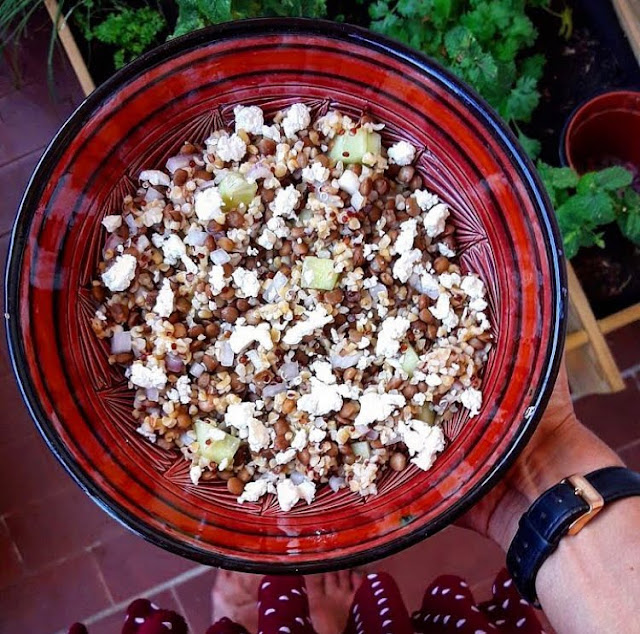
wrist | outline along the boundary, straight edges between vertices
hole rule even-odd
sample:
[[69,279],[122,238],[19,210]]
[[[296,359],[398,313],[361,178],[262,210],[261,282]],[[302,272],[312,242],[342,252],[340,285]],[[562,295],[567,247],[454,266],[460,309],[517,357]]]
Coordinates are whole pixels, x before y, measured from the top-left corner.
[[621,460],[610,448],[587,429],[572,414],[538,440],[534,437],[514,466],[507,473],[502,494],[496,504],[487,524],[487,534],[506,551],[516,532],[520,518],[540,495],[566,477],[576,473],[585,474],[600,468],[622,464]]

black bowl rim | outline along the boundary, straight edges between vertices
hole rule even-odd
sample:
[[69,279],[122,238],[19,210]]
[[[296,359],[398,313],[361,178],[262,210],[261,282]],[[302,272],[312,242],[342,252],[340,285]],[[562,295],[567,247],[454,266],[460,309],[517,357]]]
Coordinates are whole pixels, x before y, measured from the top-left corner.
[[[488,104],[469,87],[432,59],[395,41],[361,27],[322,20],[299,18],[261,18],[230,22],[205,28],[167,42],[143,55],[116,73],[87,97],[67,120],[47,147],[25,190],[11,235],[5,278],[5,323],[11,364],[23,399],[40,433],[51,451],[77,484],[106,512],[124,526],[154,545],[195,561],[228,569],[255,573],[282,574],[296,572],[306,574],[336,570],[363,565],[398,552],[450,525],[498,483],[501,477],[513,463],[535,430],[552,392],[561,362],[566,332],[567,276],[560,234],[549,199],[532,163],[512,133]],[[75,131],[92,112],[121,87],[151,66],[215,40],[262,35],[292,35],[310,35],[350,41],[408,64],[446,85],[452,94],[483,119],[487,129],[501,145],[526,184],[537,208],[539,220],[544,231],[547,255],[552,268],[552,335],[545,353],[546,369],[534,394],[534,402],[528,409],[511,444],[484,479],[476,484],[466,496],[433,521],[402,537],[398,537],[365,552],[338,556],[289,564],[285,563],[255,562],[246,557],[217,554],[173,539],[169,535],[147,525],[118,504],[93,481],[90,473],[81,468],[52,427],[40,403],[28,371],[19,326],[19,284],[23,253],[34,209],[49,174]]]

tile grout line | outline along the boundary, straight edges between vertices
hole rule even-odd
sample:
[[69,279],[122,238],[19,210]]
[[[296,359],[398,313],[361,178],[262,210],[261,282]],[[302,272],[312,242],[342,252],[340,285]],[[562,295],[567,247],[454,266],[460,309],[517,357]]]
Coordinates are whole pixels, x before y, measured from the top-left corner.
[[182,615],[186,622],[188,632],[195,634],[195,628],[193,628],[186,611],[182,603],[176,590],[176,586],[172,585],[170,589],[171,595],[175,601],[179,609],[179,613]]
[[106,595],[111,605],[115,605],[116,603],[112,593],[108,585],[105,577],[101,567],[96,557],[94,550],[95,547],[100,545],[100,542],[93,544],[86,549],[87,553],[90,554],[93,564],[97,572],[97,576],[100,581],[102,585]]
[[13,157],[9,160],[5,162],[0,164],[0,169],[7,167],[16,162],[28,157],[33,154],[38,153],[42,154],[47,146],[46,144],[42,146],[31,150],[25,153],[18,156]]
[[639,437],[617,448],[615,451],[619,454],[630,449],[632,449],[636,447],[636,446],[640,447],[640,437]]
[[[170,589],[175,585],[179,585],[202,575],[208,571],[212,570],[212,567],[204,565],[199,565],[169,580],[147,589],[139,592],[103,610],[81,620],[85,626],[89,626],[104,618],[111,616],[119,611],[123,612],[134,599],[143,596],[150,596]],[[56,632],[55,634],[67,634],[68,629],[64,629]]]

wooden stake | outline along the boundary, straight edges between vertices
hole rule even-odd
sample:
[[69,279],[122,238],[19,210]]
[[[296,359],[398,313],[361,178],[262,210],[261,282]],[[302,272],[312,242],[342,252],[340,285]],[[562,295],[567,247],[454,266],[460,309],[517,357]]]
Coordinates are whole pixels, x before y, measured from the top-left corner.
[[90,75],[86,65],[73,36],[61,12],[58,4],[56,0],[44,0],[45,6],[55,27],[57,28],[58,36],[66,53],[83,91],[86,96],[95,90],[95,85]]

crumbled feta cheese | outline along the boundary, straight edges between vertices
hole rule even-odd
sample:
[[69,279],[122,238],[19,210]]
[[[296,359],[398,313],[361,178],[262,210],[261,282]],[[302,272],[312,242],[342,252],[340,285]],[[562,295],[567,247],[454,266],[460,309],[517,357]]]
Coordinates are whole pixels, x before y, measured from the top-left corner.
[[237,499],[238,503],[251,502],[256,502],[267,493],[268,485],[267,480],[263,479],[255,481],[251,481],[245,484],[245,487],[242,493]]
[[109,233],[116,231],[122,224],[122,215],[107,215],[102,219],[102,224]]
[[327,414],[332,411],[337,411],[341,409],[343,402],[342,396],[339,393],[337,385],[325,383],[315,377],[311,377],[310,381],[311,385],[311,390],[309,394],[305,394],[298,399],[297,404],[298,411],[303,411],[315,416],[322,416]]
[[289,235],[290,231],[283,218],[281,217],[271,217],[267,222],[267,228],[274,233],[276,237],[280,238],[284,238]]
[[315,374],[318,379],[323,382],[327,384],[332,384],[336,383],[336,378],[333,372],[332,367],[330,363],[325,361],[317,360],[311,364],[310,368]]
[[487,308],[488,304],[485,299],[480,298],[470,300],[468,307],[472,310],[479,312],[483,311]]
[[432,238],[444,232],[446,219],[449,217],[449,211],[447,205],[443,203],[439,203],[428,210],[424,218],[424,225],[427,235]]
[[388,317],[383,322],[377,336],[376,355],[391,358],[397,355],[400,350],[400,341],[406,334],[410,326],[409,320],[404,317]]
[[291,218],[295,217],[294,211],[301,198],[301,193],[296,189],[294,185],[289,185],[288,187],[282,188],[278,191],[274,200],[270,205],[270,209],[273,211],[274,217],[280,217]]
[[392,271],[393,276],[401,282],[406,283],[411,276],[415,264],[421,261],[422,253],[419,249],[413,249],[409,251],[403,252],[394,264]]
[[438,298],[435,306],[429,308],[430,311],[436,319],[440,320],[445,328],[450,331],[458,325],[459,319],[453,310],[451,309],[449,296],[445,293],[441,293]]
[[110,290],[114,292],[118,292],[126,290],[129,286],[134,278],[137,264],[136,258],[130,254],[124,254],[117,257],[114,262],[102,275],[102,279],[105,285]]
[[242,130],[250,134],[260,135],[262,132],[264,121],[264,117],[262,109],[257,106],[249,106],[247,107],[239,105],[234,108],[235,124],[235,131],[238,132]]
[[374,392],[370,392],[363,395],[360,399],[360,410],[354,421],[354,425],[369,425],[374,422],[379,421],[383,421],[390,417],[393,411],[399,407],[403,407],[406,403],[405,397],[400,394],[390,394],[386,393],[380,394]]
[[165,173],[159,170],[145,170],[141,172],[139,177],[141,181],[150,183],[153,186],[170,186],[170,177]]
[[314,162],[302,169],[302,179],[307,182],[315,183],[319,185],[324,184],[329,178],[330,174],[330,170],[322,165],[319,161],[314,161]]
[[299,429],[296,433],[291,443],[291,447],[298,451],[302,451],[307,445],[308,440],[307,437],[307,432],[303,429]]
[[399,254],[403,254],[410,251],[413,247],[414,241],[417,235],[417,219],[413,218],[400,224],[400,232],[393,246],[393,253]]
[[261,421],[255,418],[251,418],[248,422],[248,441],[251,451],[258,452],[269,447],[271,439],[269,431]]
[[215,265],[210,268],[209,274],[209,283],[211,287],[211,291],[214,296],[219,294],[225,287],[227,278],[225,278],[224,267],[221,265]]
[[425,189],[426,190],[416,190],[412,193],[415,199],[422,211],[426,211],[430,209],[434,206],[440,202],[438,196],[432,193]]
[[313,427],[309,432],[309,442],[316,444],[321,442],[325,439],[326,435],[326,431],[322,429],[317,427]]
[[292,461],[295,457],[297,453],[295,449],[291,448],[284,451],[282,451],[275,454],[275,460],[278,465],[285,465]]
[[470,410],[470,417],[474,417],[477,416],[482,405],[482,393],[478,390],[469,386],[459,396],[460,403],[466,408]]
[[250,422],[254,417],[256,409],[256,404],[251,402],[230,403],[226,411],[224,420],[226,425],[229,426],[234,427],[239,430],[247,430]]
[[339,188],[343,190],[352,195],[359,191],[360,183],[358,176],[352,170],[346,169],[343,173],[338,180],[338,184]]
[[427,271],[422,267],[416,267],[418,270],[416,275],[414,275],[410,281],[412,285],[417,291],[426,295],[432,299],[437,299],[440,294],[440,286],[435,276]]
[[313,334],[315,330],[333,321],[333,317],[327,313],[326,309],[320,304],[314,308],[312,312],[306,314],[308,319],[299,321],[292,326],[288,328],[283,338],[283,342],[288,345],[294,345],[300,343],[304,337]]
[[183,404],[189,404],[191,401],[191,385],[190,380],[188,376],[182,376],[177,379],[176,385],[176,389],[178,393],[180,402]]
[[260,235],[257,240],[258,245],[262,247],[268,251],[273,250],[275,245],[277,241],[277,237],[275,233],[269,229],[265,227]]
[[215,147],[215,153],[217,157],[226,162],[232,161],[237,162],[241,161],[246,152],[246,142],[237,134],[235,133],[230,136],[226,135],[219,138]]
[[195,212],[198,219],[204,222],[208,222],[218,217],[222,214],[223,201],[221,196],[217,187],[213,186],[195,193]]
[[281,124],[286,137],[288,138],[292,137],[295,133],[304,129],[310,125],[311,121],[309,108],[304,103],[296,103],[289,108]]
[[173,311],[174,301],[174,294],[169,280],[165,278],[160,291],[159,291],[153,311],[160,317],[169,317]]
[[456,255],[455,251],[454,251],[448,247],[445,243],[441,242],[437,243],[438,252],[443,256],[448,258],[452,258]]
[[451,289],[454,287],[459,287],[461,282],[461,276],[457,273],[442,273],[439,277],[439,282],[443,287],[447,289]]
[[412,419],[405,423],[401,421],[398,424],[398,431],[410,454],[412,463],[422,470],[426,471],[430,469],[434,462],[436,457],[445,447],[445,441],[442,429],[436,425],[432,426],[420,420]]
[[198,267],[193,261],[190,257],[185,254],[180,259],[184,266],[187,272],[189,273],[198,274]]
[[202,474],[202,468],[198,465],[192,465],[189,472],[190,478],[193,484],[197,485],[199,481]]
[[235,269],[232,274],[232,278],[238,289],[237,295],[239,298],[258,297],[261,285],[256,271],[245,269],[240,267]]
[[176,234],[172,234],[162,243],[162,249],[165,261],[172,266],[175,266],[182,257],[186,255],[186,247],[180,237]]
[[262,130],[262,135],[266,138],[272,139],[277,142],[281,142],[281,136],[279,127],[276,125],[266,126],[268,125],[263,125]]
[[474,275],[466,275],[462,280],[460,287],[467,295],[473,299],[484,297],[485,291],[484,284],[481,279]]
[[277,484],[277,494],[278,502],[282,511],[287,512],[291,510],[302,498],[309,504],[312,502],[315,496],[315,484],[307,479],[298,485],[293,484],[292,480],[288,478]]
[[146,388],[153,388],[160,389],[164,388],[167,382],[167,376],[163,368],[156,365],[151,365],[145,366],[142,361],[135,361],[132,365],[129,379],[131,383],[139,387]]
[[251,325],[242,325],[236,326],[228,340],[230,346],[233,352],[237,354],[243,351],[254,342],[256,342],[267,350],[273,349],[273,343],[271,337],[269,324],[262,323],[255,326]]
[[388,149],[388,156],[391,162],[402,166],[409,165],[414,160],[416,151],[414,146],[407,142],[408,141],[401,140]]

